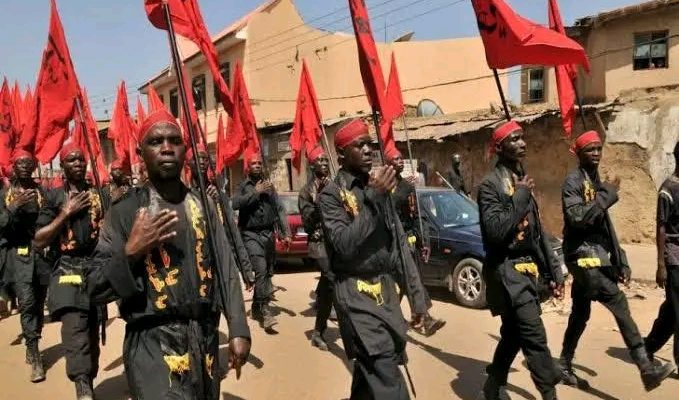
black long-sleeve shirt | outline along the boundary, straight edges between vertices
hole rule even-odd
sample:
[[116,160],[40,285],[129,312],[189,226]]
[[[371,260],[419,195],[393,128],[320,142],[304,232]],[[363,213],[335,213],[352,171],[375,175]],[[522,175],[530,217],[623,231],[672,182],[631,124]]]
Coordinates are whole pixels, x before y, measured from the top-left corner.
[[420,230],[419,211],[417,204],[417,197],[415,186],[406,180],[401,178],[398,182],[397,186],[393,194],[394,203],[400,220],[407,235],[414,235],[418,241],[418,246],[423,246],[428,247],[430,242],[428,226],[424,220],[422,220],[422,231]]
[[299,192],[298,204],[303,225],[309,242],[321,242],[323,239],[322,218],[319,203],[319,194],[323,188],[322,183],[319,179],[314,178],[305,185]]
[[289,236],[290,232],[287,222],[285,211],[275,192],[273,193],[257,193],[255,189],[256,183],[248,178],[240,184],[237,193],[233,196],[232,203],[233,210],[239,210],[238,221],[239,228],[244,231],[252,231],[256,232],[265,230],[272,231],[276,228],[278,228],[282,236]]

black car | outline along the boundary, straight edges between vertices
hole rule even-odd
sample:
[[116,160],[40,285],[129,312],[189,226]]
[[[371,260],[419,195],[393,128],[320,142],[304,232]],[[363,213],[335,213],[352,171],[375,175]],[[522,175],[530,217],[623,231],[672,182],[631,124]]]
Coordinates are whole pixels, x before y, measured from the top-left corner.
[[[478,207],[474,201],[452,189],[434,188],[417,188],[422,217],[427,221],[430,228],[431,246],[431,255],[428,263],[419,262],[424,284],[430,286],[447,287],[454,295],[457,301],[462,305],[473,308],[484,308],[486,304],[486,287],[481,274],[485,254],[481,237]],[[560,239],[553,237],[549,238],[565,274],[566,268],[563,259]]]

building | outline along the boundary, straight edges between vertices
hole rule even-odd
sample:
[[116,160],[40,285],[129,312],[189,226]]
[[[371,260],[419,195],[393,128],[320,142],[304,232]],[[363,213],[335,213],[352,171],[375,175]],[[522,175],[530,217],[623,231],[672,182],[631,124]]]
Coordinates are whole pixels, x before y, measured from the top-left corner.
[[[573,27],[568,28],[568,34],[582,44],[591,60],[591,71],[589,75],[581,73],[578,82],[578,91],[586,103],[592,103],[612,100],[631,90],[679,85],[679,0],[653,0],[577,19]],[[521,95],[522,103],[557,102],[558,96],[553,68],[524,66],[521,78]]]
[[[305,171],[298,175],[293,172],[290,162],[289,145],[287,141],[294,116],[302,59],[307,61],[314,83],[324,119],[331,122],[350,116],[369,114],[359,69],[354,35],[317,29],[305,23],[291,0],[269,0],[247,15],[227,27],[213,38],[221,64],[222,73],[226,81],[230,83],[236,61],[242,64],[258,127],[263,137],[263,146],[279,190],[296,190],[306,181]],[[495,83],[486,64],[484,49],[480,37],[427,41],[411,41],[412,33],[389,43],[378,43],[378,49],[385,75],[388,76],[390,54],[394,53],[398,64],[405,103],[425,114],[436,112],[450,113],[487,108],[490,103],[499,102]],[[203,57],[193,43],[179,37],[180,52],[196,92],[200,94],[196,100],[200,118],[206,118],[208,141],[213,143],[217,116],[221,107],[216,99],[212,79]],[[146,94],[149,85],[153,86],[174,114],[178,115],[180,107],[175,78],[169,66],[150,79],[140,90]],[[241,165],[235,165],[230,172],[232,182],[240,181]],[[502,83],[507,89],[508,81],[503,75]],[[349,11],[346,9],[346,20],[349,30]]]

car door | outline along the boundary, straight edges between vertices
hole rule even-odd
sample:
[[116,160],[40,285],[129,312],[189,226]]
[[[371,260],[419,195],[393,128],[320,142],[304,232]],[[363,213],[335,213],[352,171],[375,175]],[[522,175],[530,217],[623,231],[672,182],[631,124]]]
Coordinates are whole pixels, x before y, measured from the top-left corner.
[[429,229],[431,254],[427,263],[424,263],[420,257],[418,261],[423,280],[428,284],[437,284],[441,279],[442,270],[446,270],[443,266],[446,257],[442,254],[439,228],[436,223],[436,217],[438,210],[436,210],[435,204],[432,200],[432,193],[420,193],[419,196],[421,216],[423,217],[423,221]]

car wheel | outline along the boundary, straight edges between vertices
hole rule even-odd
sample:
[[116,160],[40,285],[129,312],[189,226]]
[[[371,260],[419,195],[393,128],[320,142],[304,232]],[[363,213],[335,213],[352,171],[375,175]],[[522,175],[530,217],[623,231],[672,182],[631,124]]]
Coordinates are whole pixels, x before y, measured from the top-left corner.
[[452,274],[452,281],[450,286],[455,297],[458,303],[466,307],[480,309],[486,307],[486,285],[482,277],[482,263],[478,260],[471,258],[467,258],[460,261],[455,267]]

